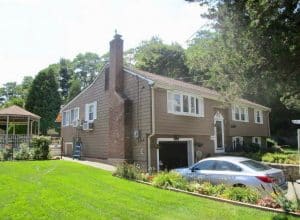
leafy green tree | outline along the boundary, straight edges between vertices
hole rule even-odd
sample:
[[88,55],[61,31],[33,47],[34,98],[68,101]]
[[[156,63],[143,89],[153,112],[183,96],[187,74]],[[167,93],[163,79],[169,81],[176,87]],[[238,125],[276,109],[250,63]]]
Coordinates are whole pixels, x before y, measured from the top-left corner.
[[80,80],[81,84],[81,87],[84,88],[90,84],[95,79],[96,75],[100,72],[102,65],[101,59],[100,58],[97,54],[89,52],[88,52],[84,54],[81,54],[83,53],[78,54],[72,62],[72,64],[74,67],[74,74],[76,78],[76,79]]
[[69,91],[68,97],[68,101],[70,101],[75,97],[81,92],[81,84],[79,80],[75,79],[73,79],[70,84],[71,84]]
[[41,116],[41,124],[40,128],[42,134],[47,134],[48,128],[55,128],[56,124],[55,123],[55,119],[60,109],[61,100],[60,95],[58,91],[58,85],[55,74],[55,70],[51,67],[44,70],[40,71],[33,81],[31,88],[30,88],[28,96],[26,101],[25,108],[29,111]]
[[22,83],[21,84],[22,91],[21,96],[24,101],[24,103],[27,98],[28,93],[31,87],[33,81],[33,77],[31,76],[25,76],[23,79]]
[[67,100],[70,87],[70,81],[72,77],[73,73],[73,69],[72,69],[70,61],[69,61],[66,59],[62,58],[61,60],[60,58],[60,65],[59,74],[60,78],[59,79],[61,94],[62,100],[65,101]]
[[15,105],[19,106],[23,108],[25,104],[25,100],[23,98],[19,97],[14,97],[4,103],[3,108],[9,107],[13,105]]
[[[237,63],[236,67],[231,69],[230,75],[235,79],[229,79],[236,82],[245,82],[247,87],[253,86],[255,90],[259,90],[259,87],[266,87],[268,90],[273,89],[264,85],[271,86],[280,92],[280,100],[289,108],[300,109],[300,89],[299,85],[300,77],[300,67],[299,63],[300,57],[300,5],[298,0],[282,1],[267,1],[261,0],[257,1],[239,0],[241,1],[227,0],[215,0],[211,1],[203,0],[197,0],[201,5],[206,4],[209,8],[208,13],[203,16],[213,21],[213,28],[219,34],[218,47],[222,52],[226,52],[225,64],[233,66],[232,64]],[[227,68],[223,68],[223,63],[216,60],[214,63],[214,68],[218,67],[218,73],[228,76]],[[240,90],[246,95],[249,91],[242,86]],[[242,67],[244,73],[239,73]]]
[[185,77],[188,72],[188,70],[185,64],[185,57],[184,50],[179,44],[175,43],[170,45],[164,44],[162,40],[158,37],[154,37],[149,41],[144,41],[135,49],[134,54],[134,62],[136,67],[141,69],[147,71],[174,78]]

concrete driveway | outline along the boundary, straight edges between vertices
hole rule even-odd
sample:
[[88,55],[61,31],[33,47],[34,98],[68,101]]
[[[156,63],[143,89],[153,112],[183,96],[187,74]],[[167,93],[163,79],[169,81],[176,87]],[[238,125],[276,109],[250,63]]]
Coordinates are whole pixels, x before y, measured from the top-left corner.
[[288,191],[286,195],[289,200],[294,200],[299,199],[300,201],[300,184],[299,184],[295,182],[288,182]]

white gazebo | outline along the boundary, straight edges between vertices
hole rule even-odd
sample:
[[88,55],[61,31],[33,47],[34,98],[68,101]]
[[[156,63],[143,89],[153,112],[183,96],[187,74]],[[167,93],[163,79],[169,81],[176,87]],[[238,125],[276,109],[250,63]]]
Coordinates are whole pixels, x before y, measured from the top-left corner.
[[[3,131],[1,135],[0,133],[0,146],[15,146],[25,142],[29,143],[31,139],[33,134],[38,135],[39,135],[40,121],[41,117],[26,110],[18,106],[14,105],[7,108],[1,109],[0,112],[0,126],[1,126]],[[15,130],[16,125],[26,125],[26,133],[24,134],[16,134],[16,128]],[[12,125],[12,132],[9,133],[9,129]]]

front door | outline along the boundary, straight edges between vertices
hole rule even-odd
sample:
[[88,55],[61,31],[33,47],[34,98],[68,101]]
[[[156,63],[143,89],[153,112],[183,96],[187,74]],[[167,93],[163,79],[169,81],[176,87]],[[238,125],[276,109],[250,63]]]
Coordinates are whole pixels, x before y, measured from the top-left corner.
[[217,112],[214,117],[214,139],[215,149],[215,153],[220,153],[224,152],[224,119],[221,113],[219,112]]

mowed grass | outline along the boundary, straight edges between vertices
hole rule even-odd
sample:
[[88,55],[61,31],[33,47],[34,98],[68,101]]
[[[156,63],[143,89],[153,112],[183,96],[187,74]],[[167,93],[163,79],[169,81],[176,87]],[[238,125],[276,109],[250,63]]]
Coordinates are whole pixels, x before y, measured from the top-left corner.
[[109,172],[71,162],[63,161],[34,161],[32,162],[0,162],[0,219],[189,219],[244,219],[287,219],[294,219],[294,217],[279,215],[275,213],[267,212],[249,208],[241,207],[183,194],[160,189],[114,177]]

